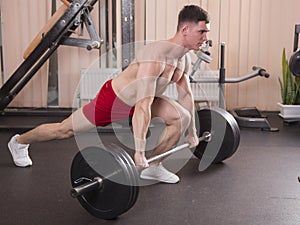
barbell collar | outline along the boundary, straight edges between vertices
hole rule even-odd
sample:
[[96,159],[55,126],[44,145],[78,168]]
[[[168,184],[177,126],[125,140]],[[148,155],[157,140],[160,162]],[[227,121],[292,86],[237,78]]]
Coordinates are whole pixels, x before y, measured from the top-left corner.
[[[190,146],[190,144],[186,143],[181,145],[180,145],[168,151],[153,157],[147,160],[147,162],[148,164],[160,159],[161,159],[170,155],[174,153],[182,150]],[[199,137],[199,142],[203,141],[208,142],[211,140],[212,136],[210,132],[206,131],[201,135],[203,136]]]
[[92,191],[101,189],[103,183],[103,179],[99,177],[95,177],[93,180],[83,184],[71,189],[70,193],[73,198],[76,198],[84,194]]

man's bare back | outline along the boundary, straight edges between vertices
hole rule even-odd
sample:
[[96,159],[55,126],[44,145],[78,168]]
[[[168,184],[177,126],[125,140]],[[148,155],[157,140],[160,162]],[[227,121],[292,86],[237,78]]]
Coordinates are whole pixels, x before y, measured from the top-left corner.
[[[129,105],[134,106],[141,97],[153,96],[161,96],[170,83],[177,82],[181,79],[184,73],[188,73],[189,61],[186,54],[189,50],[175,44],[170,41],[158,41],[145,46],[137,55],[135,60],[117,77],[113,80],[112,85],[115,92],[120,99]],[[149,88],[149,83],[153,82],[155,85],[155,91]],[[139,89],[143,89],[143,94],[139,97],[136,96],[140,93]]]

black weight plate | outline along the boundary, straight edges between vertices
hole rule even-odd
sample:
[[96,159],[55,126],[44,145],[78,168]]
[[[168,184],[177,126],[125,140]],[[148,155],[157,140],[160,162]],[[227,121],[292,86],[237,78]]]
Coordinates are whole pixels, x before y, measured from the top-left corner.
[[297,50],[290,58],[289,63],[289,67],[291,72],[296,76],[300,77],[300,50]]
[[[116,159],[115,155],[108,151],[98,147],[87,147],[77,154],[73,160],[71,168],[71,181],[73,187],[79,186],[89,179],[92,180],[96,177],[100,177],[104,180],[101,189],[90,192],[78,197],[80,203],[89,213],[98,218],[105,219],[113,219],[121,215],[125,208],[127,208],[131,198],[132,194],[130,186],[124,184],[129,182],[128,180],[128,172],[124,163],[118,156]],[[81,182],[75,182],[81,180]]]
[[[124,210],[123,214],[124,213],[130,209],[135,203],[137,199],[139,191],[139,187],[137,185],[137,181],[135,176],[132,170],[132,167],[133,169],[134,165],[127,164],[127,167],[129,175],[131,182],[131,183],[127,185],[130,185],[132,191],[131,200],[128,204],[128,207]],[[119,153],[120,156],[124,162],[127,161],[126,156],[123,155],[125,154]]]
[[194,149],[194,155],[202,161],[200,163],[206,164],[205,168],[212,163],[219,163],[228,158],[232,156],[236,151],[238,147],[240,140],[240,135],[239,128],[236,121],[230,113],[223,109],[219,108],[213,108],[211,109],[205,109],[197,111],[198,121],[198,129],[199,135],[206,131],[211,131],[212,137],[210,142],[200,142],[198,146]]
[[139,174],[133,161],[131,157],[127,154],[124,155],[124,157],[127,157],[124,160],[128,162],[129,171],[131,171],[131,175],[132,181],[133,181],[132,186],[134,190],[134,193],[131,205],[130,204],[130,208],[136,203],[139,193]]
[[133,193],[131,201],[128,207],[123,213],[124,213],[130,209],[136,202],[138,197],[139,191],[139,175],[136,169],[134,162],[127,152],[126,152],[121,148],[116,148],[118,147],[114,148],[115,152],[121,157],[126,164],[127,167],[130,174],[130,177],[131,183],[130,183],[132,190]]
[[132,178],[129,170],[127,166],[126,166],[124,161],[123,161],[123,157],[114,150],[110,150],[113,154],[116,159],[123,162],[124,163],[124,177],[126,178],[127,182],[126,184],[130,190],[130,194],[129,199],[127,203],[126,207],[123,208],[119,215],[123,214],[125,212],[129,209],[134,195],[134,191],[131,184],[132,181],[131,180]]
[[[226,115],[226,119],[228,120],[232,127],[234,134],[235,140],[235,144],[233,148],[231,149],[233,150],[232,154],[228,154],[231,156],[235,153],[239,145],[240,141],[240,128],[236,120],[233,115],[229,113],[227,111],[225,112],[229,114]],[[225,111],[222,109],[221,109],[221,110]]]
[[[224,151],[222,151],[224,154],[224,159],[219,161],[220,162],[232,156],[236,151],[239,145],[240,141],[240,131],[239,126],[237,122],[233,116],[228,112],[225,110],[221,108],[215,108],[213,110],[224,118],[224,123],[226,120],[226,126],[227,124],[226,130],[221,149],[224,149]],[[234,144],[230,145],[231,141]]]
[[138,180],[138,174],[135,168],[135,165],[132,159],[128,154],[128,153],[118,146],[115,146],[115,145],[111,148],[114,150],[112,150],[115,155],[115,157],[120,157],[120,161],[121,159],[123,161],[125,166],[126,166],[126,171],[128,183],[127,184],[131,189],[131,197],[127,207],[126,207],[122,213],[122,214],[128,211],[135,203],[137,199],[139,191]]
[[124,150],[119,146],[114,144],[110,144],[105,146],[107,147],[105,148],[109,149],[116,159],[123,162],[124,170],[124,171],[126,175],[126,181],[125,185],[128,185],[131,189],[130,201],[128,201],[128,204],[119,215],[124,213],[128,211],[135,203],[138,197],[139,189],[139,185],[138,187],[139,182],[137,170],[136,171],[135,165],[132,159],[125,150]]
[[[206,146],[206,149],[199,148],[196,150],[203,152],[200,156],[202,157],[204,153],[214,152],[212,155],[216,156],[213,161],[213,163],[218,163],[228,158],[234,154],[238,147],[240,139],[240,132],[239,127],[236,121],[232,115],[226,111],[220,108],[213,108],[215,109],[201,111],[199,116],[202,117],[202,128],[203,130],[207,129],[211,129],[213,136],[214,140],[209,143],[202,143],[202,146]],[[211,148],[216,147],[216,150]],[[204,113],[207,116],[203,116]],[[206,125],[204,122],[205,119]],[[210,156],[210,154],[207,155]]]

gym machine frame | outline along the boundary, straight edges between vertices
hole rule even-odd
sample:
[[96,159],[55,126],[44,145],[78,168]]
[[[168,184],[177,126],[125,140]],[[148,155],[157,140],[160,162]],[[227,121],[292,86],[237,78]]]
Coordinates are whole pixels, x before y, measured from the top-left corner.
[[[95,30],[93,22],[90,16],[90,12],[93,8],[93,5],[99,0],[93,0],[89,2],[86,0],[74,0],[55,24],[45,35],[36,47],[28,56],[12,75],[3,85],[0,90],[0,110],[4,110],[7,106],[30,80],[57,48],[61,45],[67,45],[87,48],[89,50],[100,47],[102,41]],[[82,23],[83,20],[91,37],[91,40],[71,38],[69,37],[76,28]]]
[[[220,91],[219,92],[219,107],[225,109],[224,95],[225,89],[225,83],[239,83],[250,79],[255,77],[260,76],[267,78],[270,76],[266,71],[266,70],[260,67],[253,66],[253,72],[238,78],[226,78],[225,73],[226,71],[224,66],[225,58],[225,43],[221,43],[221,53],[220,60],[219,79],[206,78],[206,79],[201,78],[195,79],[193,76],[202,61],[208,63],[212,62],[207,48],[212,46],[210,39],[206,44],[201,50],[196,53],[198,58],[193,67],[190,77],[191,82],[198,83],[218,83]],[[266,117],[261,114],[256,108],[243,108],[239,109],[234,109],[229,112],[234,116],[238,123],[240,127],[255,128],[259,128],[263,130],[270,131],[277,131],[280,129],[271,127],[271,126]]]
[[[88,50],[99,49],[104,41],[99,37],[90,14],[98,0],[61,0],[68,8],[58,20],[50,29],[48,32],[42,33],[42,37],[38,45],[27,54],[25,59],[7,81],[2,86],[0,89],[0,111],[3,111],[35,74],[50,57],[53,53],[60,45],[64,45],[85,48]],[[134,51],[134,24],[134,0],[122,0],[122,48],[122,68],[127,67],[133,57]],[[75,30],[84,24],[91,39],[74,38],[70,37]]]

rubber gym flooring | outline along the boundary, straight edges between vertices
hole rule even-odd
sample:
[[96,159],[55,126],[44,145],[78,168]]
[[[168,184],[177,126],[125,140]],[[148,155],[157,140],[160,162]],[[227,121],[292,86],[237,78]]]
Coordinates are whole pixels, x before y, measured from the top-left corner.
[[[14,166],[7,148],[7,143],[12,135],[23,131],[16,128],[12,124],[34,121],[39,124],[41,118],[29,117],[17,117],[11,120],[5,116],[0,118],[1,123],[10,123],[12,128],[0,130],[0,180],[1,184],[0,193],[0,225],[94,225],[98,224],[123,225],[203,225],[293,225],[300,224],[300,184],[297,179],[300,174],[300,123],[287,125],[276,114],[271,114],[268,119],[272,126],[280,128],[280,132],[269,132],[256,129],[241,129],[241,141],[237,152],[223,163],[213,165],[203,172],[198,171],[199,160],[192,157],[178,173],[181,178],[180,184],[155,184],[141,187],[137,202],[129,211],[115,220],[107,221],[93,217],[74,199],[70,195],[70,168],[72,160],[78,150],[74,139],[32,144],[30,150],[34,165],[29,168],[22,169]],[[108,140],[112,134],[104,134]],[[52,117],[54,121],[62,118]]]

